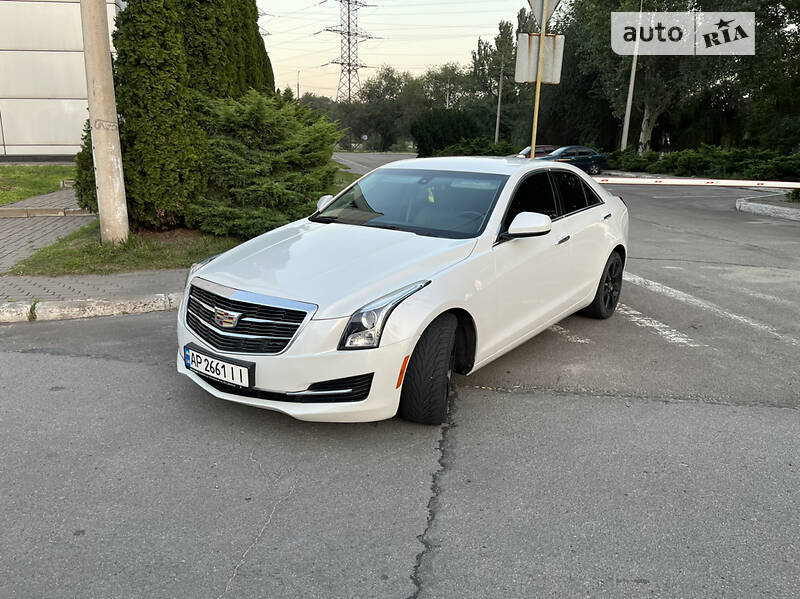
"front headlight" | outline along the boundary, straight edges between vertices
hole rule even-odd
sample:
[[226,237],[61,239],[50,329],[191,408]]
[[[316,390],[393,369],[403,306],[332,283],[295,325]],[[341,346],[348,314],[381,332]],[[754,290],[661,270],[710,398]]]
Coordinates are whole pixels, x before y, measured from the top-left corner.
[[196,272],[201,268],[222,254],[217,254],[195,263],[191,265],[185,282],[184,287],[188,285],[189,281]]
[[414,283],[382,297],[362,307],[352,315],[346,327],[338,348],[342,350],[349,350],[373,348],[378,347],[384,326],[390,314],[399,303],[431,282],[426,280]]

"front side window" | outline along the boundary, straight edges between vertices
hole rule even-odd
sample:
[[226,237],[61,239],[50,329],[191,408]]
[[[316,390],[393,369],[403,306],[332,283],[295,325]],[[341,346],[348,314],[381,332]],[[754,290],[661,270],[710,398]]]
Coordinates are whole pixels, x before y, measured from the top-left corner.
[[510,202],[499,233],[506,233],[512,221],[520,212],[535,212],[548,215],[552,220],[558,216],[555,199],[549,177],[546,172],[539,172],[528,177],[520,183]]
[[583,188],[583,184],[580,178],[573,173],[562,171],[555,171],[552,173],[554,181],[559,193],[564,214],[567,215],[573,212],[586,208],[587,203]]
[[314,222],[339,223],[414,232],[421,235],[452,238],[469,238],[478,236],[483,230],[496,201],[508,177],[504,175],[447,171],[390,168],[374,172],[346,191],[319,213],[309,218]]

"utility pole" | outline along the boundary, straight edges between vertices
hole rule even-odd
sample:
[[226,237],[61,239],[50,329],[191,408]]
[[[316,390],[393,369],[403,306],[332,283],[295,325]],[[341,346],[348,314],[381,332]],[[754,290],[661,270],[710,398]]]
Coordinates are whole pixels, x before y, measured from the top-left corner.
[[502,92],[503,86],[503,82],[504,60],[502,60],[500,73],[498,95],[496,122],[495,132],[494,143],[497,144],[499,140],[499,128],[500,124],[501,104]]
[[297,93],[296,97],[298,101],[300,98],[300,70],[298,70],[297,73]]
[[[548,18],[548,0],[543,0],[543,9],[542,13],[543,17],[540,24],[538,64],[535,94],[533,124],[532,130],[531,153],[530,158],[534,160],[536,152],[536,145],[538,125],[538,117],[540,101],[540,97],[544,49],[546,30],[546,25]],[[533,8],[531,0],[528,1]]]
[[641,28],[643,0],[640,0],[640,6],[638,23],[637,28],[636,42],[632,59],[631,69],[624,121],[621,144],[620,148],[623,152],[627,147],[629,132],[629,128],[632,106],[632,100],[634,91],[635,77],[637,65],[639,42]]
[[80,0],[84,53],[94,169],[102,243],[120,243],[127,241],[129,228],[113,79],[106,6],[105,0]]

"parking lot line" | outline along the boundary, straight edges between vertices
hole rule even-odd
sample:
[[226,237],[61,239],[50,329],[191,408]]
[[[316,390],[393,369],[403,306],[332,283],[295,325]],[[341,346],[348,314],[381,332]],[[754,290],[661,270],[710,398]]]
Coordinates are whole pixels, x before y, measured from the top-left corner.
[[800,346],[800,340],[780,332],[770,325],[755,320],[751,318],[730,312],[717,305],[684,292],[625,271],[624,276],[625,281],[690,305],[710,312],[716,315],[751,327],[772,336],[777,339],[794,346]]
[[692,347],[708,347],[703,344],[697,342],[692,339],[683,333],[658,320],[651,318],[628,306],[620,303],[617,307],[617,311],[638,326],[652,330],[661,337],[670,343]]
[[563,326],[557,324],[551,326],[550,330],[554,332],[563,338],[572,343],[585,344],[592,344],[595,342],[590,339],[582,337],[571,332]]

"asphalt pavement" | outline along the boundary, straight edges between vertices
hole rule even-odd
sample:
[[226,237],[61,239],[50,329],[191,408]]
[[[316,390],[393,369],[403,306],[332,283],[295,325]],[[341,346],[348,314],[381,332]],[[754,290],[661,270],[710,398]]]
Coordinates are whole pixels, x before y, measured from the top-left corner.
[[161,313],[48,323],[0,325],[0,486],[0,519],[4,532],[0,550],[0,597],[795,597],[800,595],[800,418],[800,377],[796,367],[800,349],[800,223],[735,212],[735,200],[758,193],[749,190],[618,187],[631,212],[631,245],[619,314],[604,322],[573,316],[469,377],[459,377],[447,426],[421,427],[396,420],[360,425],[316,425],[214,399],[175,373],[175,313]]

